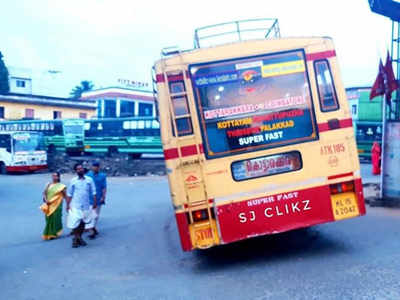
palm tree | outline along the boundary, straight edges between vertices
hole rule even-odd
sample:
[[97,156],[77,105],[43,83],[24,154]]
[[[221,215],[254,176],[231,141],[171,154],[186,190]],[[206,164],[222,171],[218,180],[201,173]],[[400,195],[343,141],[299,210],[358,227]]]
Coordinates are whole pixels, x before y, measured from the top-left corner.
[[5,64],[4,65],[3,56],[1,52],[0,53],[0,94],[7,94],[9,91],[9,75],[8,70]]
[[80,85],[76,86],[71,90],[70,94],[71,98],[78,99],[80,98],[83,92],[89,91],[93,89],[94,85],[91,81],[83,80],[85,81],[81,81]]

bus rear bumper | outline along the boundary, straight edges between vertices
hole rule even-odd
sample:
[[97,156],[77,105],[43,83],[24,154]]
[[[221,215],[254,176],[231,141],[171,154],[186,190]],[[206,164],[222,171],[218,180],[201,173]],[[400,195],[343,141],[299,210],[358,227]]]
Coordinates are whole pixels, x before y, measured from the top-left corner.
[[330,186],[326,185],[300,190],[296,190],[270,196],[217,206],[216,214],[220,230],[221,238],[222,243],[229,243],[257,236],[280,233],[291,230],[313,226],[319,224],[352,218],[364,215],[366,213],[362,188],[362,184],[361,179],[354,179],[354,191],[335,195],[331,195]]
[[[361,179],[354,179],[354,191],[331,196],[329,185],[320,186],[301,190],[297,190],[244,201],[222,204],[216,203],[215,212],[219,230],[219,244],[226,244],[253,237],[279,233],[312,226],[319,224],[337,221],[364,215],[366,213]],[[181,240],[181,244],[184,251],[190,251],[196,248],[190,234],[188,221],[185,213],[181,212],[176,214],[176,219]]]
[[29,172],[41,170],[46,169],[49,167],[46,165],[34,165],[32,166],[7,166],[6,169],[7,172]]

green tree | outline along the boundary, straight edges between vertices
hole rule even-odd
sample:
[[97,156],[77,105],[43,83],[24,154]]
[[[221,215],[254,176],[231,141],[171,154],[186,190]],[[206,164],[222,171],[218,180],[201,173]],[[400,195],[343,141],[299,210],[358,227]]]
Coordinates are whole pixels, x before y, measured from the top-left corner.
[[89,91],[93,89],[94,85],[91,81],[89,81],[83,80],[85,81],[81,81],[80,85],[76,86],[71,90],[70,94],[71,98],[79,99],[81,96],[83,92]]
[[5,94],[9,93],[9,73],[7,68],[3,61],[3,56],[1,52],[0,53],[0,94]]

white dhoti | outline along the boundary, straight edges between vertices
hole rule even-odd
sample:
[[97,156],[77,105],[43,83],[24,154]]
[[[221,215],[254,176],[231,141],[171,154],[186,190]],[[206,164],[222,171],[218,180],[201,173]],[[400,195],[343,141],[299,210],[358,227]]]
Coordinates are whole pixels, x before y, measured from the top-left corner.
[[101,208],[102,205],[99,205],[95,208],[93,208],[91,207],[92,212],[91,213],[92,221],[88,224],[85,225],[85,229],[90,229],[96,227],[100,214]]
[[74,229],[78,227],[82,220],[84,224],[85,222],[85,227],[86,229],[90,229],[94,227],[94,222],[95,218],[93,216],[93,210],[91,207],[87,210],[83,210],[72,207],[68,212],[67,219],[67,227],[71,229]]

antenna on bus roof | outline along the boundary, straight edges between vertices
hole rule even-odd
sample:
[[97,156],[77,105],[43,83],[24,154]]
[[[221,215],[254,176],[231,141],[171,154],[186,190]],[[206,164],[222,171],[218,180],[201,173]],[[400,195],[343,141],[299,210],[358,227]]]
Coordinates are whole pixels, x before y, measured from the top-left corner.
[[[272,38],[281,38],[278,19],[274,18],[262,18],[260,19],[252,19],[235,21],[202,27],[195,29],[194,38],[194,48],[198,48],[210,46],[217,44],[221,44],[229,42],[263,38],[267,39]],[[204,43],[206,39],[208,43]],[[202,42],[202,45],[199,43]]]

